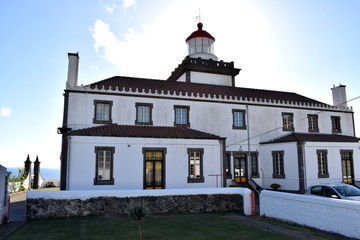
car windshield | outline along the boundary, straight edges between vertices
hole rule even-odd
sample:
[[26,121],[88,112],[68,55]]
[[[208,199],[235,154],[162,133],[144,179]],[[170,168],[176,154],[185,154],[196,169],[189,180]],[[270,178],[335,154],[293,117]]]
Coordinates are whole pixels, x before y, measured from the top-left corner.
[[354,196],[360,196],[360,189],[357,188],[349,185],[350,186],[334,186],[334,190],[335,189],[342,195],[347,197]]

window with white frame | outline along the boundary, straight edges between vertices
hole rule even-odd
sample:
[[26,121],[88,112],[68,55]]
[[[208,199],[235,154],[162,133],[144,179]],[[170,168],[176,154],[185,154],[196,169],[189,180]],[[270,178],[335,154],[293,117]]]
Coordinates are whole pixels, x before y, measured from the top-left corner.
[[112,101],[106,101],[98,100],[94,100],[94,104],[95,108],[94,115],[93,123],[110,123],[112,122],[111,115]]
[[152,119],[152,110],[153,104],[145,103],[136,103],[136,119],[135,124],[142,125],[151,125],[153,124]]
[[190,127],[189,116],[190,107],[188,106],[183,106],[175,105],[174,108],[175,116],[175,120],[174,125],[177,126]]
[[96,169],[94,181],[94,185],[112,185],[114,184],[113,171],[113,158],[115,150],[115,148],[113,147],[95,147],[96,161]]
[[189,183],[196,182],[204,182],[203,169],[203,154],[204,150],[202,149],[188,149],[188,173],[189,173],[188,177],[188,181]]
[[318,168],[318,177],[321,178],[328,178],[329,176],[328,170],[327,157],[327,150],[317,150]]
[[246,124],[245,115],[246,111],[244,110],[233,109],[232,111],[233,115],[233,129],[246,129]]
[[294,131],[294,124],[293,117],[293,113],[282,113],[282,119],[283,127],[283,131]]
[[285,178],[284,165],[284,151],[274,151],[272,152],[273,162],[273,178]]

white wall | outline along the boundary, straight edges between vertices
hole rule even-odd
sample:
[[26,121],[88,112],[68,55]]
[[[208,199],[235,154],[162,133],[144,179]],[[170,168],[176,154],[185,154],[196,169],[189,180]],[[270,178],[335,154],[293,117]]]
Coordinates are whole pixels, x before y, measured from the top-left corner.
[[285,193],[263,190],[260,195],[260,215],[265,215],[265,216],[293,222],[326,231],[341,234],[348,237],[356,238],[360,238],[360,230],[359,226],[360,220],[360,202],[347,200],[334,199],[323,197],[319,197],[303,195]]
[[[265,188],[270,188],[271,183],[276,183],[281,185],[280,189],[295,190],[299,190],[299,182],[298,165],[297,146],[295,141],[290,143],[274,144],[265,144],[261,146],[261,153],[260,151],[262,161],[261,166],[263,177],[262,175],[264,185],[262,186]],[[272,151],[284,151],[284,168],[285,178],[273,178],[273,166]]]
[[[355,179],[360,180],[360,173],[356,171],[360,168],[360,162],[357,160],[360,159],[360,151],[358,143],[343,143],[313,142],[309,142],[305,144],[305,159],[306,177],[307,181],[305,183],[307,187],[318,184],[333,184],[342,182],[342,170],[340,150],[351,150],[353,153],[353,164],[355,175]],[[317,150],[327,150],[328,170],[329,174],[329,178],[318,178],[318,169]]]
[[0,225],[4,223],[6,216],[7,218],[8,212],[8,203],[9,195],[6,186],[6,168],[0,165]]
[[[143,189],[144,173],[144,163],[143,148],[166,148],[165,163],[165,188],[171,189],[176,188],[203,188],[216,187],[216,178],[208,175],[222,173],[221,159],[220,152],[221,152],[219,140],[168,139],[138,138],[98,137],[94,137],[72,136],[70,140],[71,145],[70,149],[68,187],[69,190],[117,189]],[[96,163],[95,146],[104,146],[115,147],[113,173],[114,171],[114,185],[94,185]],[[202,183],[187,183],[188,171],[188,157],[187,148],[204,148],[203,161],[203,174],[205,181]],[[222,185],[220,177],[218,185]]]
[[[189,97],[181,95],[163,94],[147,94],[135,92],[131,92],[108,91],[102,90],[104,94],[74,93],[70,92],[69,105],[68,128],[77,129],[91,127],[100,125],[93,123],[94,111],[94,100],[104,100],[113,101],[112,114],[112,122],[124,125],[135,125],[136,113],[135,103],[149,103],[153,104],[152,115],[153,126],[174,126],[174,105],[182,105],[190,107],[189,117],[190,121],[190,128],[218,135],[226,138],[226,151],[249,151],[248,146],[250,146],[250,151],[260,151],[260,142],[265,142],[291,133],[292,132],[282,130],[282,112],[294,113],[294,118],[295,132],[308,133],[308,125],[307,114],[319,114],[318,122],[321,133],[331,134],[331,116],[341,116],[342,135],[346,135],[353,136],[353,131],[352,114],[339,111],[322,111],[322,109],[311,109],[304,106],[300,108],[289,105],[283,106],[278,105],[272,106],[267,103],[261,104],[250,101],[231,100],[203,97]],[[278,182],[285,187],[289,187],[293,190],[298,189],[298,180],[293,178],[297,178],[297,169],[290,168],[286,171],[287,183],[281,180],[274,181],[268,176],[272,176],[272,164],[269,169],[269,163],[272,163],[271,154],[267,155],[270,151],[267,150],[259,155],[260,174],[260,178],[256,179],[259,184],[267,187],[274,182]],[[246,117],[249,117],[249,123],[246,118],[247,130],[232,129],[232,109],[246,110]],[[285,162],[285,167],[298,167],[297,161],[296,146],[291,152],[285,153],[289,156],[296,156],[290,163]],[[202,73],[192,73],[199,74],[198,79],[203,78]],[[247,140],[248,133],[251,138],[249,142]],[[214,75],[214,80],[219,76]],[[261,175],[261,169],[265,171]],[[286,156],[286,161],[290,160]],[[353,162],[357,162],[356,157]],[[116,94],[111,95],[107,93]]]
[[191,82],[194,83],[208,84],[226,86],[232,86],[232,77],[228,75],[215,74],[209,73],[195,72],[192,71],[190,72],[191,76]]

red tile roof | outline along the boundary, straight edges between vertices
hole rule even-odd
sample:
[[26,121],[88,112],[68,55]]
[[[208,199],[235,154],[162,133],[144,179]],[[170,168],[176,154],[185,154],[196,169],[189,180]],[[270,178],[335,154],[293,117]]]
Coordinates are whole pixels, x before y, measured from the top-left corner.
[[78,136],[94,136],[117,137],[130,137],[153,138],[172,138],[195,139],[220,139],[220,137],[215,135],[191,129],[177,127],[155,126],[128,125],[127,125],[109,124],[110,125],[105,125],[83,129],[75,130],[69,132],[69,135]]
[[259,143],[262,144],[280,143],[289,142],[295,142],[299,141],[308,142],[359,142],[359,138],[350,136],[331,134],[319,134],[299,133],[291,133],[291,134],[266,142]]
[[295,102],[305,104],[325,104],[318,101],[295,93],[278,91],[256,89],[235,87],[214,85],[183,82],[173,82],[169,81],[140,78],[127,77],[119,76],[115,76],[89,85],[91,89],[102,89],[103,87],[107,90],[109,89],[116,90],[117,87],[121,91],[124,87],[126,92],[127,91],[135,92],[137,88],[141,92],[148,92],[155,93],[156,91],[161,92],[163,91],[166,94],[174,95],[191,96],[209,96],[213,98],[231,99],[236,97],[246,99],[262,99],[262,101],[274,102],[283,101]]
[[192,39],[192,38],[201,37],[209,38],[215,41],[215,39],[211,34],[204,30],[202,30],[203,26],[202,22],[197,24],[198,29],[199,30],[195,31],[185,40],[186,42]]

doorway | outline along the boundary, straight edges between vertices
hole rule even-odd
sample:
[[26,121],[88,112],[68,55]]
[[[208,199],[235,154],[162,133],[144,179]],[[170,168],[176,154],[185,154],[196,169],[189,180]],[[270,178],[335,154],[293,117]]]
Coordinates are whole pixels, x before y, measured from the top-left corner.
[[164,181],[164,169],[165,155],[165,151],[163,150],[145,150],[144,155],[144,189],[161,189],[165,188]]
[[235,182],[240,183],[247,183],[248,179],[247,174],[247,155],[244,153],[234,153],[234,178]]
[[343,183],[354,184],[354,177],[353,164],[353,160],[352,151],[341,151],[341,156],[342,174]]

